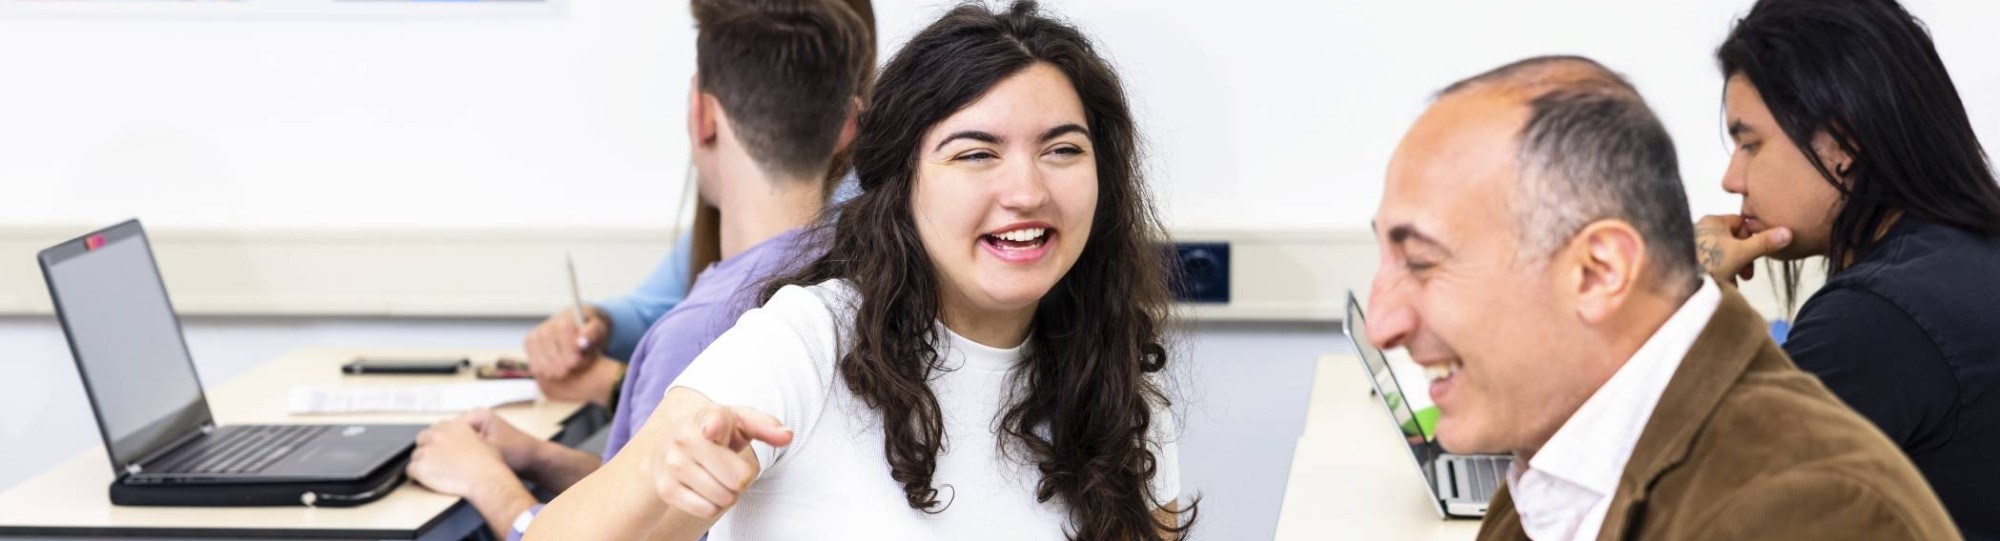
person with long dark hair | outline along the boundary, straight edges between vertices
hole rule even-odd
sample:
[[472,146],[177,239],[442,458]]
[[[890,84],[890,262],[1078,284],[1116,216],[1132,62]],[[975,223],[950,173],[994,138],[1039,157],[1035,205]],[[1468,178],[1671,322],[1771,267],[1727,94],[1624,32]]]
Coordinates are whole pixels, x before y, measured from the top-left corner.
[[1792,358],[1896,441],[1918,466],[1968,539],[2000,539],[2000,400],[2000,190],[1956,89],[1923,24],[1893,0],[1761,0],[1739,21],[1715,54],[1725,80],[1726,123],[1735,146],[1722,188],[1743,196],[1742,215],[1706,217],[1697,226],[1697,255],[1711,275],[1724,284],[1751,275],[1757,258],[1780,260],[1787,306],[1791,306],[1802,258],[1824,256],[1830,279],[1800,309],[1784,348]]
[[1164,378],[1170,358],[1164,333],[1170,304],[1163,235],[1142,182],[1135,124],[1119,79],[1085,36],[1024,0],[999,13],[978,5],[961,5],[913,37],[884,69],[862,116],[853,161],[863,190],[815,233],[829,243],[827,254],[764,289],[765,305],[745,315],[673,383],[660,406],[622,453],[550,504],[529,530],[529,537],[693,538],[708,530],[712,539],[1007,539],[1148,540],[1185,538],[1197,505],[1179,506],[1177,458]]

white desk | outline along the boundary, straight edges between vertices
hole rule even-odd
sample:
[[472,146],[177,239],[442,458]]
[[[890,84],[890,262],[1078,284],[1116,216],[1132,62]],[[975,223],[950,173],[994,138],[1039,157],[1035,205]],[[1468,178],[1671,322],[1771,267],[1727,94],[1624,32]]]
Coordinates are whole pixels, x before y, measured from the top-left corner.
[[[108,487],[114,476],[102,445],[90,450],[0,494],[0,535],[63,537],[207,537],[423,539],[458,539],[482,525],[478,516],[457,497],[436,493],[407,482],[380,500],[351,508],[259,507],[116,507],[109,502]],[[289,390],[295,386],[403,386],[473,379],[469,370],[454,376],[415,376],[405,375],[343,376],[338,367],[358,354],[413,356],[469,355],[476,362],[490,362],[504,352],[315,349],[298,351],[261,366],[208,392],[209,405],[219,424],[347,423],[431,423],[451,415],[429,414],[379,414],[288,416],[286,406]],[[583,405],[570,402],[547,401],[503,406],[495,411],[530,435],[552,438]]]
[[1278,540],[1333,539],[1461,540],[1474,539],[1480,524],[1474,520],[1443,520],[1428,500],[1408,447],[1394,437],[1381,404],[1371,395],[1358,360],[1349,354],[1323,356],[1318,360],[1305,427],[1296,447],[1275,536]]

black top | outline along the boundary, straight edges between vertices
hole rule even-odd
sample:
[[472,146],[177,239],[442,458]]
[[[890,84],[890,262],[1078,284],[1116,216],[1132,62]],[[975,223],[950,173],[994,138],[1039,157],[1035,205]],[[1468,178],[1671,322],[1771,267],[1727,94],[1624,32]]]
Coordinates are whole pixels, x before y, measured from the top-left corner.
[[1968,539],[2000,540],[2000,240],[1906,216],[1894,224],[1878,246],[1851,267],[1836,274],[1802,307],[1784,348],[1801,368],[1815,374],[1838,396],[1878,426],[1912,458]]

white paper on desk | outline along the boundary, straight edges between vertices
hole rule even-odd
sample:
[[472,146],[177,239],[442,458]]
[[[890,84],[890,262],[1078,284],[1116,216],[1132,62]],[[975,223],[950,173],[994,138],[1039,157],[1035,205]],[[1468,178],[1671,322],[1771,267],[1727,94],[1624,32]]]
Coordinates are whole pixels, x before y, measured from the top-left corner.
[[531,401],[539,397],[539,389],[533,379],[508,379],[392,388],[293,388],[290,393],[289,410],[292,414],[395,413],[456,413],[480,407],[491,407],[514,402]]

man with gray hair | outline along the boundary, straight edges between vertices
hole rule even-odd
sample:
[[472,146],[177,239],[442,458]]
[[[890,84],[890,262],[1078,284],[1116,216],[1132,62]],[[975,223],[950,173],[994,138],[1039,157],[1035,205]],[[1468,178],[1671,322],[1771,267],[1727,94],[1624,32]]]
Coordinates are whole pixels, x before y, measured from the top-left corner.
[[1953,539],[1959,535],[1919,474],[1891,442],[1788,360],[1764,332],[1761,317],[1736,294],[1711,282],[1694,259],[1690,217],[1671,139],[1634,87],[1595,61],[1577,57],[1540,57],[1516,62],[1449,86],[1409,130],[1393,157],[1375,225],[1382,248],[1365,332],[1378,348],[1405,347],[1431,378],[1429,391],[1441,414],[1435,430],[1442,446],[1456,453],[1506,452],[1517,458],[1486,516],[1480,539]]

